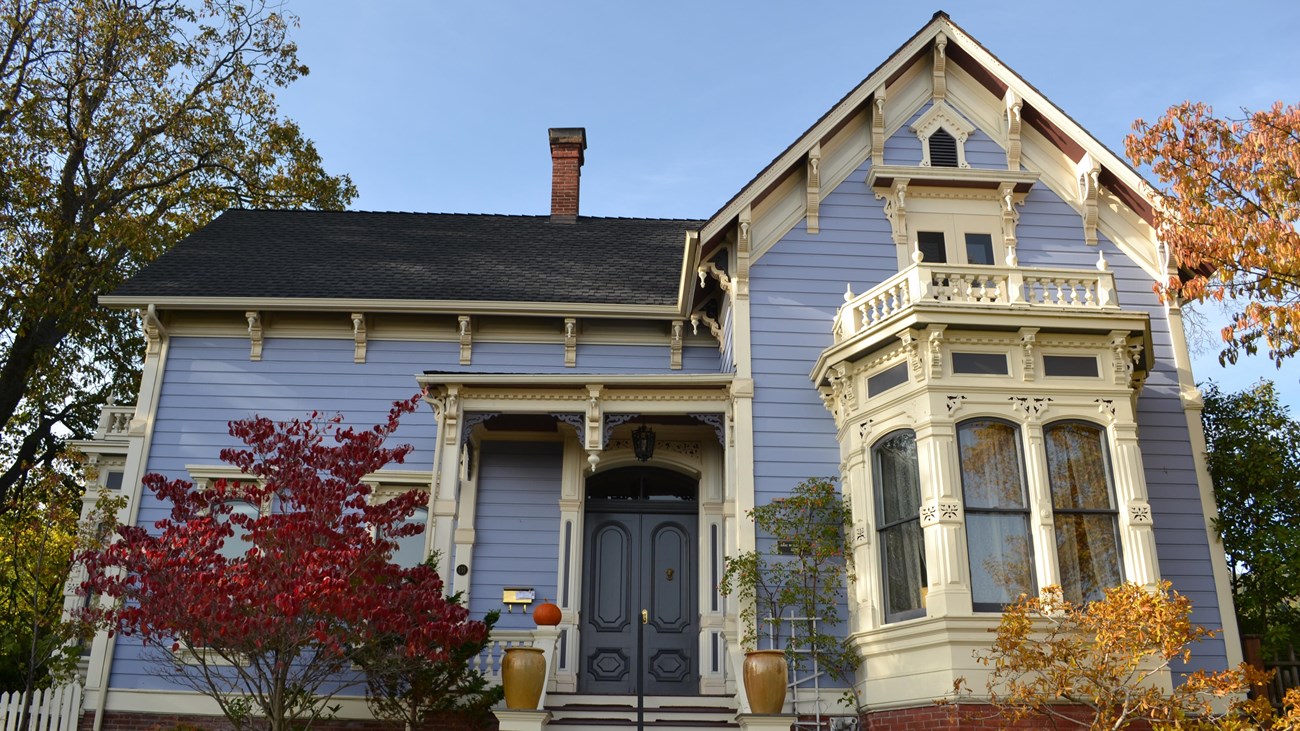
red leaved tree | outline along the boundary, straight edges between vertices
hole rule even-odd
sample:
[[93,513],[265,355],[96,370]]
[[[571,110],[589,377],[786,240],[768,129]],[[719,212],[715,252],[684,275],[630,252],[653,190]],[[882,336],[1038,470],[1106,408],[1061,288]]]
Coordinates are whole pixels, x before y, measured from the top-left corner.
[[221,458],[249,476],[247,481],[218,481],[206,489],[155,474],[144,477],[144,484],[172,508],[169,517],[154,523],[154,530],[133,526],[119,528],[120,540],[82,557],[90,572],[82,590],[113,599],[111,606],[92,610],[93,618],[114,631],[141,640],[174,680],[213,698],[236,729],[261,728],[277,731],[304,728],[330,711],[329,701],[336,692],[360,681],[354,664],[370,640],[403,641],[408,651],[435,663],[453,661],[452,649],[486,638],[486,625],[468,619],[468,610],[444,596],[442,579],[427,565],[404,569],[390,562],[395,539],[420,532],[422,527],[404,522],[427,496],[415,490],[383,502],[375,502],[363,478],[391,463],[401,463],[412,446],[383,447],[402,415],[415,410],[419,396],[395,403],[386,422],[363,432],[341,427],[341,417],[324,418],[314,412],[308,419],[279,422],[257,417],[230,423],[230,432],[248,447],[222,450]]

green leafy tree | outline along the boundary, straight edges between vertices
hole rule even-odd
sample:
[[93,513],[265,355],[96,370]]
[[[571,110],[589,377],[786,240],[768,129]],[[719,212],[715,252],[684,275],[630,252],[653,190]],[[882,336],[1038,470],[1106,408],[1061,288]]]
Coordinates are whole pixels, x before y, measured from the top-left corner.
[[263,0],[0,0],[0,275],[0,506],[31,483],[33,466],[56,468],[65,440],[91,434],[100,407],[110,395],[128,398],[134,393],[141,343],[133,315],[99,309],[95,300],[224,209],[232,207],[343,207],[356,193],[349,178],[326,174],[318,154],[294,123],[279,116],[273,91],[307,73],[288,34],[294,20]]
[[[851,521],[850,509],[830,478],[812,478],[797,485],[788,497],[777,499],[746,512],[761,534],[772,538],[767,551],[751,551],[727,558],[718,590],[724,595],[736,594],[742,599],[739,616],[743,630],[742,645],[755,649],[764,636],[772,649],[784,649],[791,667],[807,669],[809,660],[815,656],[820,669],[841,680],[851,680],[858,661],[854,651],[830,632],[841,623],[840,610],[846,599],[845,592],[852,564],[847,532]],[[790,625],[791,636],[785,636],[781,618],[817,618],[816,623],[795,621]],[[809,655],[797,652],[799,648],[813,650]]]
[[1207,460],[1219,513],[1214,523],[1222,538],[1232,572],[1232,589],[1242,631],[1264,635],[1267,646],[1273,650],[1300,640],[1300,572],[1295,568],[1300,565],[1300,423],[1291,418],[1271,382],[1263,381],[1241,393],[1225,393],[1212,383],[1204,389],[1203,423],[1207,441]]
[[100,546],[123,501],[103,495],[84,521],[80,519],[82,487],[49,470],[36,469],[32,485],[0,515],[0,692],[18,691],[29,697],[32,691],[70,678],[74,674],[82,641],[88,639],[89,628],[85,623],[64,617],[65,596],[74,566],[71,560],[75,552]]

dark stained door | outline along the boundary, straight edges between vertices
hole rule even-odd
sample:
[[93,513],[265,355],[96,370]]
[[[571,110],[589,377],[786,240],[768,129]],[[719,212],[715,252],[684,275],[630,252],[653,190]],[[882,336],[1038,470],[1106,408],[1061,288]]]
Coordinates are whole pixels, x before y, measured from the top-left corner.
[[585,524],[585,596],[581,627],[582,660],[579,691],[589,693],[654,695],[692,695],[698,692],[696,581],[696,513],[692,512],[645,512],[630,504],[611,511],[587,512]]

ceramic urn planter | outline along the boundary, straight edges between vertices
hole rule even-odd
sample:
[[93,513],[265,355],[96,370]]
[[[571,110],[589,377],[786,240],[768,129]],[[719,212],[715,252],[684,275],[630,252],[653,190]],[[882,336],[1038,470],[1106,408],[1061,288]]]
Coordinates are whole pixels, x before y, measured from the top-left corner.
[[787,663],[783,650],[756,650],[747,652],[743,665],[743,680],[752,714],[779,714],[783,711],[787,682]]
[[537,710],[545,682],[545,661],[544,652],[541,648],[527,647],[511,647],[506,650],[501,666],[502,682],[507,710]]

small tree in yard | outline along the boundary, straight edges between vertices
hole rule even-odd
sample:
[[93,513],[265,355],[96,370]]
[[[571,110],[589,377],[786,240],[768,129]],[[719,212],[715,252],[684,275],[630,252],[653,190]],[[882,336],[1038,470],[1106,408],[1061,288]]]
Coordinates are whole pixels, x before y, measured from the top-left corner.
[[847,536],[851,510],[830,478],[811,478],[797,485],[788,497],[776,499],[746,512],[760,532],[772,538],[769,551],[748,551],[728,558],[718,588],[723,595],[737,594],[741,600],[739,618],[743,629],[742,646],[757,649],[761,638],[766,635],[769,648],[780,649],[782,618],[792,611],[798,619],[816,618],[817,622],[795,621],[785,652],[791,667],[807,669],[809,659],[816,658],[820,670],[851,684],[858,656],[843,640],[826,631],[840,624],[839,608],[844,601],[852,558]]
[[[384,440],[396,430],[400,416],[415,409],[419,396],[395,403],[386,422],[363,432],[340,426],[341,416],[277,422],[257,417],[230,423],[230,432],[248,448],[222,450],[220,457],[248,475],[248,481],[217,481],[208,489],[196,489],[188,482],[148,474],[143,483],[172,509],[151,531],[136,526],[120,527],[118,542],[83,555],[90,576],[82,589],[114,600],[111,607],[91,609],[92,617],[116,632],[138,638],[172,671],[168,676],[214,699],[236,729],[262,728],[277,731],[305,728],[329,712],[329,698],[356,676],[352,668],[372,642],[393,642],[433,664],[456,662],[455,649],[486,638],[487,626],[468,619],[468,610],[443,595],[443,582],[429,566],[402,568],[390,562],[395,540],[423,529],[403,522],[426,497],[415,490],[381,503],[372,502],[364,476],[405,458],[412,446],[383,447]],[[238,535],[249,546],[242,555],[224,556],[222,547]],[[271,511],[232,511],[232,503],[273,507]]]
[[[1030,718],[1048,719],[1055,725],[1115,730],[1150,724],[1158,728],[1234,729],[1265,728],[1273,723],[1267,699],[1241,700],[1259,674],[1248,667],[1214,673],[1195,671],[1168,692],[1158,683],[1176,661],[1187,662],[1193,643],[1214,636],[1213,632],[1190,622],[1191,603],[1164,582],[1153,592],[1133,582],[1106,590],[1104,599],[1080,605],[1064,600],[1059,587],[1049,587],[1038,597],[1025,596],[1005,610],[992,649],[976,653],[976,660],[991,670],[986,684],[989,700],[1007,724]],[[1229,705],[1230,714],[1215,716],[1215,704]],[[1087,711],[1077,715],[1064,703]]]
[[[369,644],[357,661],[366,671],[367,701],[373,713],[379,718],[402,722],[406,728],[433,721],[446,714],[457,714],[467,719],[485,716],[489,708],[503,697],[503,687],[489,685],[488,679],[468,664],[486,647],[488,640],[486,632],[482,637],[475,636],[447,649],[449,658],[443,662],[430,662],[424,654],[406,644],[400,636],[381,637]],[[488,612],[483,622],[489,633],[499,617],[499,612]],[[452,603],[460,603],[460,593],[449,598]]]

